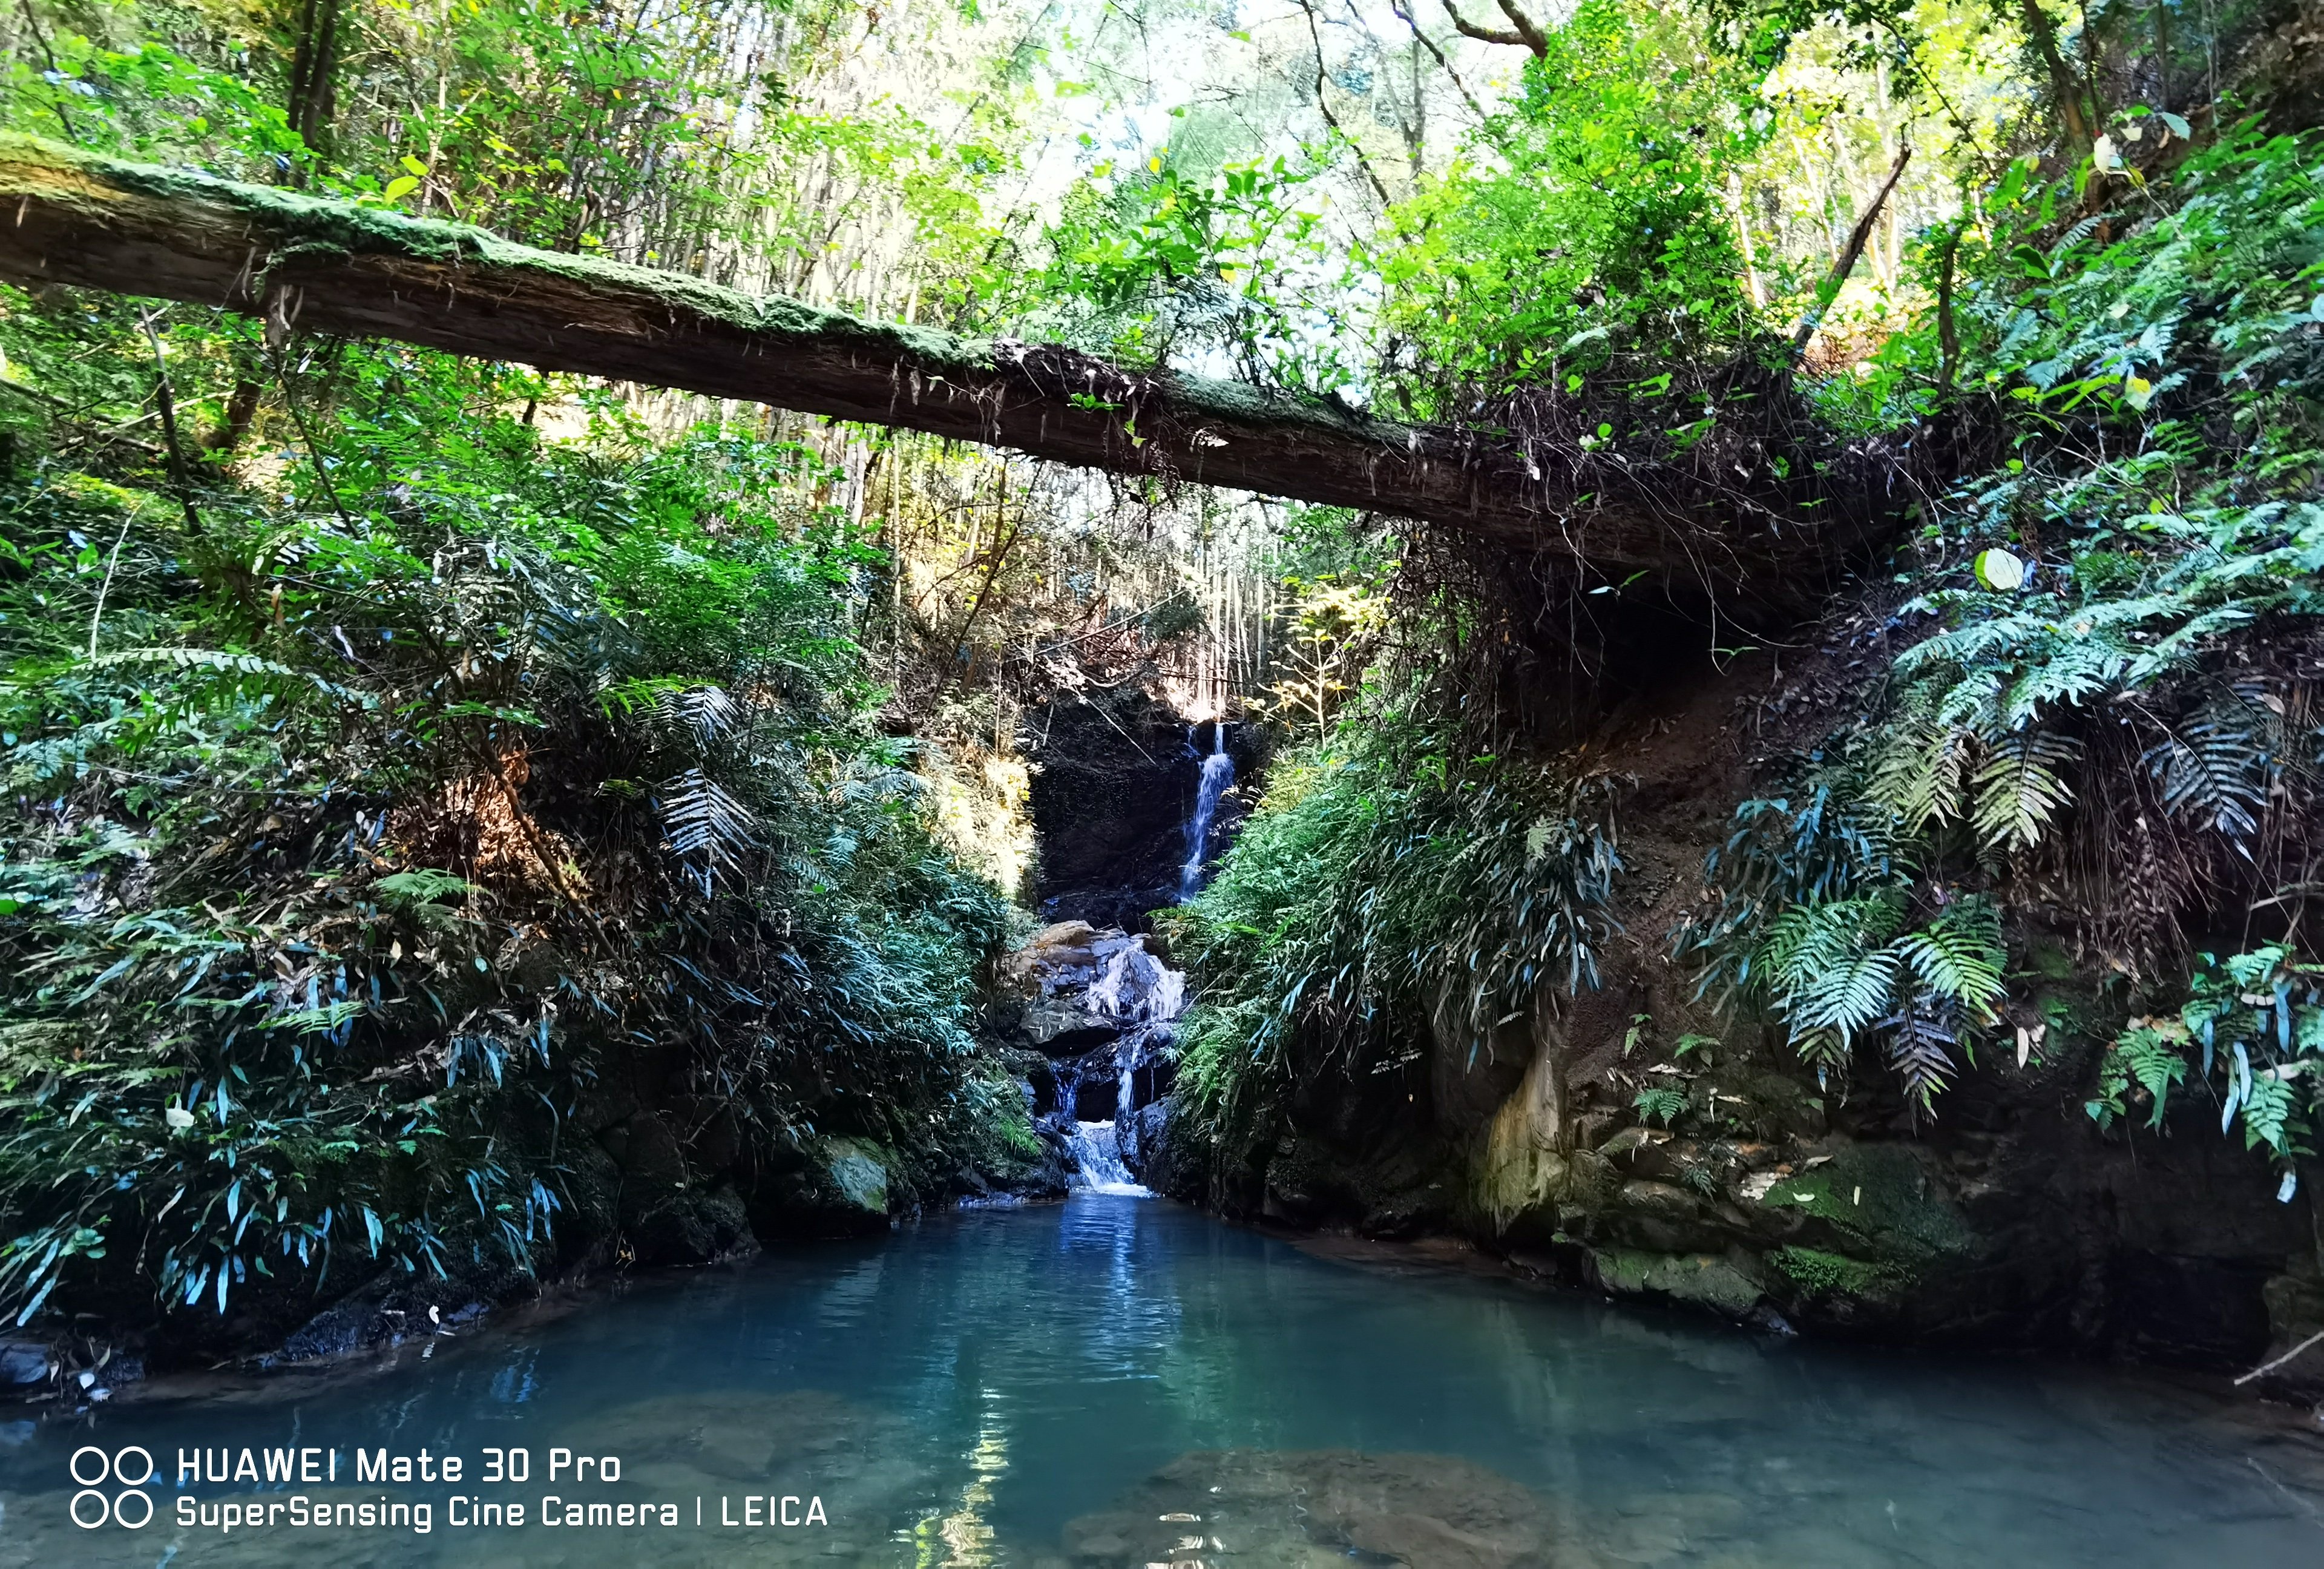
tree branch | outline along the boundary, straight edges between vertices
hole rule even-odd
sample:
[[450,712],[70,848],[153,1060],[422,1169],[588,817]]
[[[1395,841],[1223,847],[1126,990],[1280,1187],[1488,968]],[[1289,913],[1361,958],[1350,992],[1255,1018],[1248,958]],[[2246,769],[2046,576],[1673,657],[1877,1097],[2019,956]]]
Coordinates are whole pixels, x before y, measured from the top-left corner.
[[1540,29],[1514,0],[1499,0],[1500,8],[1510,22],[1522,42],[1538,57],[1545,58],[1547,51],[1546,37]]
[[1456,31],[1468,37],[1490,43],[1532,48],[1533,44],[1522,33],[1513,31],[1499,30],[1471,23],[1460,13],[1453,0],[1444,0],[1445,9]]
[[2320,1343],[2324,1343],[2324,1331],[2319,1331],[2283,1354],[2234,1380],[2234,1385],[2239,1387],[2277,1371]]
[[1442,49],[1421,30],[1412,11],[1404,0],[1391,0],[1391,9],[1399,19],[1405,22],[1416,40],[1432,55],[1452,81],[1472,113],[1481,121],[1487,116],[1484,108],[1468,88]]
[[[1422,521],[1513,555],[1547,558],[1591,580],[1643,571],[1684,605],[1719,594],[1776,615],[1807,608],[1873,534],[1894,524],[1882,456],[1833,450],[1831,463],[1809,460],[1812,429],[1756,402],[1747,446],[1704,439],[1679,452],[1582,443],[1601,416],[1554,387],[1520,389],[1478,426],[1406,424],[1376,418],[1339,400],[1171,372],[1130,370],[1074,350],[863,319],[776,296],[752,296],[689,276],[521,246],[477,228],[97,156],[23,135],[0,134],[0,278],[188,301],[321,333],[399,341],[474,357],[684,391],[1005,448],[1167,486],[1191,482]],[[1771,438],[1794,451],[1788,470],[1751,458]]]
[[1849,239],[1793,337],[1792,354],[1794,360],[1802,356],[1827,311],[1860,258],[1879,216],[1913,154],[1909,143],[1902,147],[1883,186],[1856,223]]
[[1326,95],[1327,75],[1317,22],[1311,0],[1298,0],[1307,22],[1315,57],[1315,92],[1317,106],[1328,127],[1351,148],[1361,171],[1384,208],[1391,204],[1391,198],[1360,146],[1341,125],[1330,107]]

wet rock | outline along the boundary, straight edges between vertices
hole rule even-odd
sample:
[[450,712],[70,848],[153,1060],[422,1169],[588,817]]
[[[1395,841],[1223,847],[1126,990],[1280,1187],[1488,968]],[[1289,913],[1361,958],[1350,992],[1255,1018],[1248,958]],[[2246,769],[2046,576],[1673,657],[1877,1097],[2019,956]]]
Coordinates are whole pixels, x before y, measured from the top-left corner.
[[1124,1164],[1141,1183],[1157,1192],[1167,1192],[1173,1174],[1170,1144],[1170,1103],[1167,1097],[1130,1112],[1117,1118],[1117,1140]]
[[883,1230],[890,1223],[892,1156],[868,1140],[819,1136],[801,1141],[788,1161],[761,1173],[751,1192],[747,1207],[751,1228],[758,1236],[843,1236]]
[[688,1168],[676,1136],[663,1118],[651,1112],[640,1112],[618,1128],[600,1135],[600,1142],[622,1167],[628,1190],[637,1195],[637,1204],[652,1204],[668,1192],[684,1186]]
[[51,1350],[46,1343],[26,1340],[0,1340],[0,1385],[20,1387],[37,1384],[48,1379],[52,1362]]
[[1724,1247],[1727,1229],[1700,1195],[1666,1182],[1634,1179],[1622,1184],[1615,1197],[1620,1232],[1655,1251],[1682,1252]]
[[1142,1108],[1167,1095],[1175,1084],[1177,1066],[1176,1032],[1167,1025],[1147,1027],[1125,1038],[1117,1052],[1119,1070],[1128,1075],[1126,1111]]
[[1053,1057],[1075,1057],[1120,1038],[1121,1025],[1074,1002],[1047,999],[1027,1005],[1020,1016],[1019,1029],[1035,1048]]
[[1259,1212],[1264,1218],[1304,1228],[1345,1224],[1370,1236],[1402,1237],[1452,1227],[1460,1209],[1457,1192],[1447,1175],[1448,1161],[1443,1147],[1425,1140],[1391,1140],[1364,1151],[1320,1137],[1286,1136],[1267,1164]]
[[392,1274],[376,1278],[316,1315],[286,1337],[277,1349],[256,1359],[259,1367],[272,1367],[365,1354],[414,1341],[447,1335],[485,1316],[494,1308],[533,1298],[538,1283],[514,1269],[477,1268],[444,1278]]
[[1099,974],[1087,986],[1084,998],[1092,1013],[1127,1023],[1164,1024],[1178,1017],[1187,1001],[1185,974],[1165,964],[1148,949],[1145,937],[1115,932],[1102,936],[1092,946]]
[[1099,930],[1083,919],[1051,923],[1034,933],[1021,946],[1002,956],[996,966],[998,982],[1003,989],[1028,996],[1050,995],[1061,990],[1085,988],[1096,977],[1096,956],[1092,949]]
[[846,1204],[866,1214],[886,1215],[889,1210],[889,1177],[883,1151],[859,1140],[825,1140],[819,1154],[824,1172]]
[[1472,1045],[1466,1038],[1438,1039],[1430,1056],[1430,1092],[1434,1118],[1450,1131],[1464,1135],[1484,1128],[1517,1090],[1535,1053],[1528,1029],[1521,1022],[1517,1027],[1496,1029],[1486,1040]]
[[[1013,1020],[1003,1021],[1002,1030],[1050,1057],[1079,1057],[1134,1035],[1163,1029],[1183,1011],[1186,999],[1185,976],[1161,961],[1143,936],[1095,928],[1085,922],[1071,920],[1043,928],[1000,963],[1002,988],[1026,999]],[[1146,1052],[1145,1036],[1130,1043],[1135,1054]]]
[[[1092,1054],[1073,1066],[1072,1072],[1060,1074],[1059,1108],[1078,1121],[1112,1121],[1120,1110],[1120,1077],[1112,1048]],[[1070,1094],[1063,1087],[1070,1084]]]
[[684,1096],[673,1100],[666,1111],[695,1172],[714,1177],[733,1169],[745,1148],[742,1130],[729,1102],[708,1096]]
[[1591,1254],[1599,1288],[1614,1295],[1637,1297],[1702,1308],[1735,1319],[1750,1318],[1760,1306],[1766,1294],[1746,1264],[1725,1256],[1706,1254],[1675,1255],[1633,1250],[1609,1250]]
[[[621,1124],[600,1134],[598,1143],[620,1168],[613,1209],[623,1261],[647,1265],[698,1263],[727,1253],[748,1243],[752,1231],[745,1205],[730,1185],[706,1178],[690,1161],[669,1117],[642,1110]],[[684,1116],[683,1106],[671,1114]]]

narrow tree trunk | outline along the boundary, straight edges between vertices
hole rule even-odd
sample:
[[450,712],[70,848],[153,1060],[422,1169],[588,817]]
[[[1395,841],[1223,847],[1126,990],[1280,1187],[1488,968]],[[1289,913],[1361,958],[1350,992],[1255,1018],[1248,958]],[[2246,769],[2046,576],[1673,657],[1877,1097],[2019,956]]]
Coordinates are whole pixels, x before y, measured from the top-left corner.
[[339,0],[302,0],[288,81],[286,116],[290,126],[317,157],[325,156],[330,124],[334,115],[340,22]]
[[1879,217],[1911,157],[1912,150],[1908,143],[1901,149],[1886,180],[1855,226],[1845,246],[1819,291],[1814,302],[1797,328],[1792,346],[1794,357],[1803,355],[1829,308],[1859,261]]
[[2093,146],[2095,134],[2083,98],[2082,88],[2062,53],[2054,28],[2039,0],[2021,0],[2021,12],[2028,35],[2041,57],[2052,85],[2053,100],[2071,151],[2078,155],[2088,152]]

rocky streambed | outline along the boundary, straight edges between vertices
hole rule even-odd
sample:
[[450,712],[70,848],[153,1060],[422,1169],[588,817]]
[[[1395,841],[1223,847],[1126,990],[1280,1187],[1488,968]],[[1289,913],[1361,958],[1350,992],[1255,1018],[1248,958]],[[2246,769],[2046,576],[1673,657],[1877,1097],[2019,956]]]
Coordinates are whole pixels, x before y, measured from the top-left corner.
[[1189,1001],[1185,974],[1172,966],[1159,937],[1075,919],[1045,926],[1000,965],[1001,999],[989,1017],[993,1033],[1008,1046],[1011,1069],[1022,1076],[1040,1134],[1059,1152],[1080,1186],[1122,1186],[1141,1171],[1167,1136],[1167,1106],[1176,1071],[1176,1026]]

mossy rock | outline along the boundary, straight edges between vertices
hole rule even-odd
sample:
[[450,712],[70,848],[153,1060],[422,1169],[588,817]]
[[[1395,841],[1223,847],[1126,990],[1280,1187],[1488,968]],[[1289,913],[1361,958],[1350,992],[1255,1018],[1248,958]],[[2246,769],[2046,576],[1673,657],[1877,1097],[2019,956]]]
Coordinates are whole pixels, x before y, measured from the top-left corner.
[[889,1211],[890,1164],[892,1158],[878,1146],[863,1140],[830,1139],[822,1140],[818,1157],[822,1173],[845,1205],[884,1219]]
[[1910,1276],[1892,1264],[1869,1262],[1845,1255],[1806,1247],[1785,1246],[1768,1254],[1768,1262],[1803,1293],[1809,1295],[1836,1295],[1877,1301],[1891,1297],[1910,1283]]
[[1761,1201],[1764,1207],[1791,1206],[1822,1223],[1838,1240],[1849,1244],[1849,1255],[1860,1255],[1909,1281],[1939,1260],[1969,1256],[1978,1251],[1979,1238],[1958,1209],[1941,1193],[1913,1151],[1894,1143],[1844,1146],[1829,1163],[1777,1182]]
[[1727,1257],[1714,1254],[1673,1254],[1613,1247],[1591,1251],[1600,1288],[1613,1294],[1676,1302],[1740,1319],[1750,1315],[1765,1295],[1759,1283]]
[[1725,1068],[1703,1084],[1721,1095],[1720,1114],[1709,1120],[1712,1126],[1733,1125],[1758,1140],[1776,1141],[1791,1138],[1813,1139],[1825,1130],[1823,1101],[1791,1075],[1744,1061]]
[[765,1171],[752,1187],[749,1200],[752,1229],[761,1236],[834,1236],[863,1233],[886,1228],[899,1183],[899,1161],[893,1153],[871,1140],[835,1136],[807,1139]]

